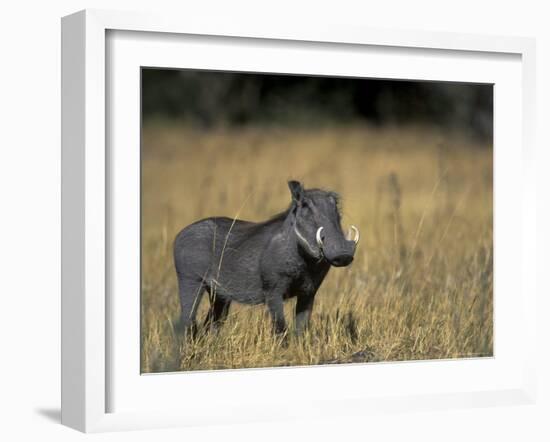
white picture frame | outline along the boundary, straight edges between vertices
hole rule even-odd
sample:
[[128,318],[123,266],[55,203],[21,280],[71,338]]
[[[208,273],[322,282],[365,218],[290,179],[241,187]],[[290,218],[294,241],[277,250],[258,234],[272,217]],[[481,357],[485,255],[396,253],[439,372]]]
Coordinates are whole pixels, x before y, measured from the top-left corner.
[[[521,186],[516,182],[508,189],[513,204],[522,204],[515,221],[502,225],[502,234],[516,234],[512,245],[517,252],[510,263],[518,265],[520,275],[512,275],[502,266],[501,275],[520,291],[515,308],[521,313],[516,323],[524,338],[534,335],[536,310],[535,271],[535,194],[533,130],[535,85],[535,48],[533,39],[406,31],[391,31],[308,24],[300,27],[278,24],[235,22],[225,23],[120,12],[87,10],[63,18],[62,29],[62,423],[84,432],[210,424],[213,415],[206,412],[208,403],[200,403],[193,409],[173,406],[145,408],[113,407],[110,396],[116,385],[113,381],[114,361],[125,357],[110,341],[118,322],[112,311],[110,268],[110,244],[115,241],[112,215],[117,199],[112,193],[112,181],[118,177],[108,143],[117,142],[113,133],[107,130],[106,122],[117,121],[115,111],[108,106],[112,76],[108,66],[119,53],[109,50],[108,35],[139,32],[142,39],[169,37],[174,41],[186,37],[215,37],[226,45],[245,41],[260,45],[264,42],[302,50],[319,45],[330,46],[333,52],[368,47],[383,53],[398,48],[403,51],[427,50],[435,58],[465,54],[482,61],[499,54],[513,59],[516,67],[509,88],[517,84],[521,90],[509,91],[521,107],[508,115],[499,114],[499,102],[495,103],[496,118],[507,119],[515,145],[507,145],[502,132],[495,131],[495,146],[509,146],[509,155],[495,161],[495,175],[505,179],[499,169],[506,170],[519,160]],[[525,344],[515,361],[498,366],[499,354],[485,367],[477,361],[442,361],[424,365],[376,364],[367,366],[253,370],[251,383],[243,383],[246,372],[205,373],[191,374],[194,385],[209,382],[240,384],[251,392],[229,402],[238,413],[214,412],[217,422],[244,422],[314,416],[359,415],[376,410],[391,411],[532,403],[536,392],[534,339],[524,339]],[[271,383],[280,391],[280,383],[307,382],[313,370],[330,378],[346,373],[340,390],[327,388],[326,398],[320,394],[302,402],[258,406],[254,394]],[[440,379],[431,390],[403,390],[397,381],[394,390],[382,389],[374,394],[358,389],[357,394],[348,394],[354,383],[367,370],[385,377],[429,373],[429,379]],[[503,377],[489,387],[481,377],[476,385],[465,383],[453,389],[449,380],[442,378],[441,364],[446,364],[447,376],[458,370],[469,371],[470,378],[485,369],[487,377],[498,368]],[[173,389],[177,376],[156,377],[162,385],[152,383],[144,389],[160,392],[169,401],[163,388]],[[462,72],[462,78],[471,81],[487,78],[483,73]],[[138,381],[152,377],[129,371],[128,377]],[[129,383],[121,395],[141,386]],[[499,260],[499,243],[496,239],[495,261]],[[496,185],[495,196],[498,208],[499,189]],[[191,399],[198,399],[198,393],[189,392]],[[140,63],[131,56],[128,63]],[[237,62],[229,60],[227,69]],[[127,403],[137,400],[129,395]]]

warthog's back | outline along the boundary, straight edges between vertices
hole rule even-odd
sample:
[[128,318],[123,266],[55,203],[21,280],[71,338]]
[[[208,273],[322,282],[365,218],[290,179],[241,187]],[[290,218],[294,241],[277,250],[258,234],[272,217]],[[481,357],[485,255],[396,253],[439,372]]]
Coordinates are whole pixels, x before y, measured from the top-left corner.
[[263,302],[261,295],[261,278],[260,265],[262,254],[264,250],[276,231],[276,222],[256,223],[223,217],[215,217],[198,221],[184,228],[177,236],[174,243],[174,258],[176,270],[181,277],[204,281],[208,290],[213,291],[218,295],[246,303],[258,303]]

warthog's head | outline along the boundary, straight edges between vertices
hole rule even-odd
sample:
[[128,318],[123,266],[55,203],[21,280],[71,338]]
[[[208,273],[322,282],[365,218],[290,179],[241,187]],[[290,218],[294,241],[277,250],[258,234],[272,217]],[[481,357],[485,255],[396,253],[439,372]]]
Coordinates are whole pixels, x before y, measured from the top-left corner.
[[337,267],[346,266],[352,262],[359,238],[359,230],[354,226],[350,227],[347,237],[345,236],[340,223],[340,215],[338,205],[338,195],[333,192],[316,189],[304,189],[301,183],[294,181],[289,181],[289,186],[292,196],[293,202],[291,210],[294,224],[294,229],[298,242],[306,253],[317,260],[325,259],[332,265]]

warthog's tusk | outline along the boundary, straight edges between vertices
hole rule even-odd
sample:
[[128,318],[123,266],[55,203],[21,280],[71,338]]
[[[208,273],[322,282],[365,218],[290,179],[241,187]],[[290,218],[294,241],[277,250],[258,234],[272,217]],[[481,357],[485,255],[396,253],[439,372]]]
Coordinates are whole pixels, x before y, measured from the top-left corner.
[[349,228],[348,233],[348,240],[351,239],[351,234],[352,230],[354,232],[354,236],[353,240],[355,244],[357,244],[360,238],[360,234],[358,229],[353,225],[352,224]]
[[323,246],[323,242],[321,237],[321,233],[323,229],[323,227],[319,227],[316,233],[316,240],[319,247],[322,248]]

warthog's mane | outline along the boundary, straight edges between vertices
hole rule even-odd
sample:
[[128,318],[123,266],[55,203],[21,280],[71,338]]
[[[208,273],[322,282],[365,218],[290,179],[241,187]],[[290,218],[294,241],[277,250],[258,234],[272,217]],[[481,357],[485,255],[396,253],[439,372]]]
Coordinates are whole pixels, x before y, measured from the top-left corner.
[[[305,197],[311,199],[331,197],[336,201],[338,212],[340,215],[340,202],[341,198],[339,194],[333,191],[326,190],[318,188],[313,188],[304,190]],[[297,203],[294,201],[283,211],[274,215],[267,220],[256,224],[261,225],[269,225],[278,222],[283,222],[288,217],[289,213],[293,211],[296,207]]]

